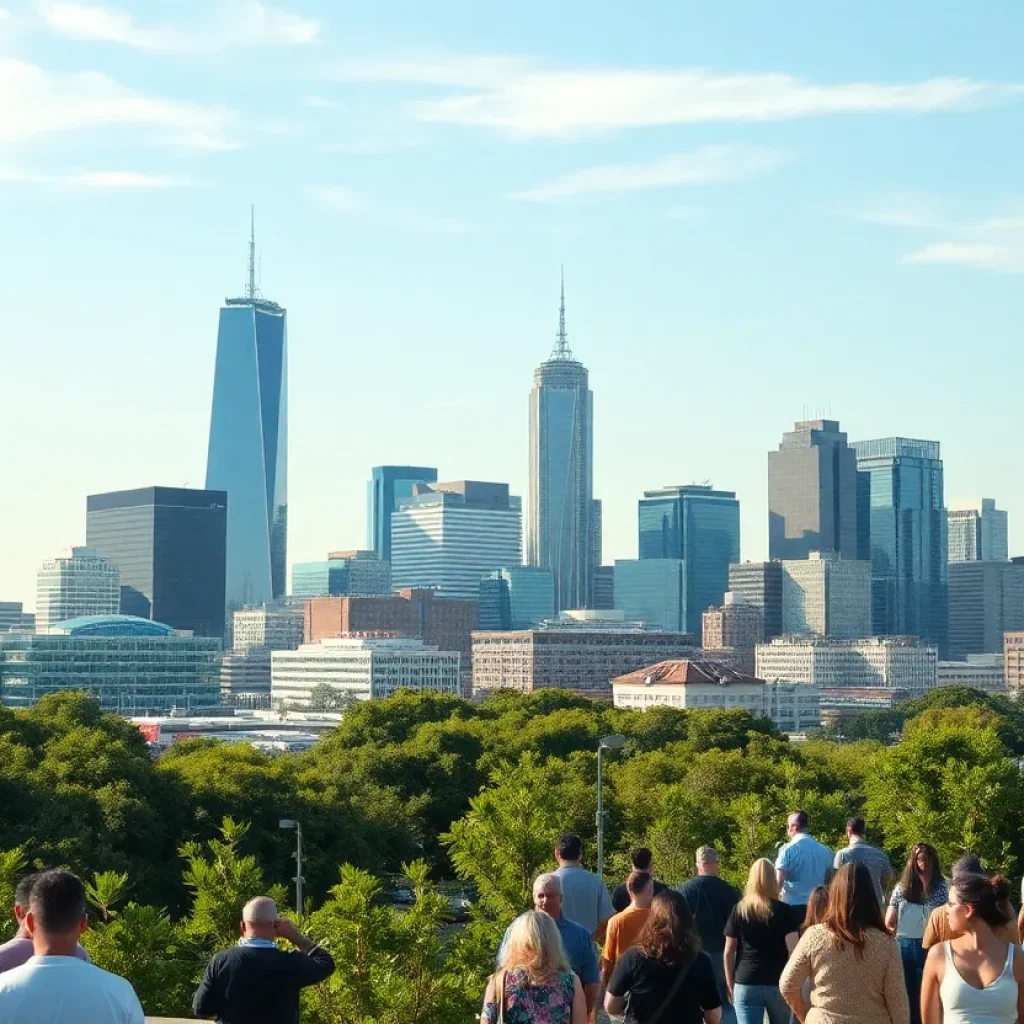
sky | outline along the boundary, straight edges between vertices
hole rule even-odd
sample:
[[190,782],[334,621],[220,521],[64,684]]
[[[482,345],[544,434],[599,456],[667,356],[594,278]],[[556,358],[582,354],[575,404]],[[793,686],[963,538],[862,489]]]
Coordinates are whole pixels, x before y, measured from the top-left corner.
[[739,494],[744,560],[767,557],[767,453],[799,418],[832,417],[856,440],[897,434],[941,441],[948,501],[985,494],[1009,510],[1011,555],[1024,550],[1024,483],[1017,462],[1021,414],[1001,376],[1020,367],[1024,253],[1024,4],[924,2],[688,2],[377,0],[371,4],[233,0],[115,3],[0,0],[0,482],[0,598],[33,604],[38,563],[85,538],[85,495],[136,486],[203,486],[218,310],[245,282],[250,205],[255,203],[260,289],[289,312],[289,561],[365,545],[365,481],[375,463],[437,465],[442,479],[501,480],[526,496],[528,399],[534,367],[551,353],[557,327],[559,271],[564,264],[569,345],[589,369],[595,409],[595,496],[604,499],[604,559],[636,557],[636,502],[646,488],[705,480]]

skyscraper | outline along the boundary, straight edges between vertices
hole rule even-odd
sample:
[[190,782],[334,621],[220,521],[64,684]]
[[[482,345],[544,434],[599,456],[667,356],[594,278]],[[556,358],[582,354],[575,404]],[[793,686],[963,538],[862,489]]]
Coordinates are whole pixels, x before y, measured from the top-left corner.
[[592,603],[594,558],[593,501],[593,395],[589,388],[587,369],[574,357],[568,345],[565,323],[564,278],[562,281],[558,338],[551,356],[535,370],[529,417],[529,501],[526,544],[528,564],[549,568],[555,577],[555,610],[589,607]]
[[1024,630],[1024,564],[998,560],[972,560],[951,563],[948,570],[949,592],[949,656],[954,659],[964,659],[970,654],[993,653],[1003,651],[1004,633]]
[[836,552],[811,552],[808,559],[782,560],[782,590],[783,632],[787,634],[814,634],[839,638],[862,638],[871,635],[871,562],[840,558]]
[[87,545],[120,569],[121,613],[153,620],[180,630],[191,630],[196,636],[223,637],[225,626],[225,577],[227,500],[225,492],[159,486],[87,496]]
[[728,591],[740,596],[744,601],[760,610],[763,621],[764,641],[769,641],[782,633],[782,563],[777,561],[730,564],[728,574]]
[[382,560],[372,551],[332,551],[325,562],[294,563],[292,570],[292,584],[291,597],[296,598],[306,598],[336,596],[364,596],[387,595],[392,593],[390,563]]
[[686,618],[685,563],[680,559],[650,559],[616,560],[614,564],[614,604],[616,610],[622,611],[626,620],[642,622],[651,627],[680,632],[685,631]]
[[1007,511],[997,510],[994,499],[981,498],[967,503],[958,503],[950,507],[947,514],[948,526],[948,550],[950,563],[983,560],[1008,560],[1008,532]]
[[639,559],[681,559],[684,563],[685,615],[685,632],[700,636],[702,629],[702,613],[709,608],[721,605],[729,585],[729,565],[739,560],[739,505],[734,492],[714,490],[709,484],[670,487],[646,492],[639,503]]
[[412,497],[414,484],[433,484],[438,480],[437,468],[404,466],[377,466],[372,469],[372,475],[368,485],[368,516],[367,545],[381,560],[390,562],[391,556],[391,517],[401,502]]
[[249,273],[244,297],[227,299],[220,312],[206,479],[206,488],[228,492],[226,576],[226,601],[229,609],[263,603],[284,595],[286,586],[287,504],[287,346],[286,309],[262,297],[255,283],[255,242],[253,229],[249,245]]
[[855,451],[847,445],[847,434],[839,430],[838,420],[797,421],[794,431],[783,434],[779,450],[768,453],[769,551],[771,559],[805,559],[813,551],[834,552],[843,558],[857,558],[857,468]]
[[480,630],[529,629],[554,616],[554,592],[553,577],[550,570],[534,566],[516,565],[499,569],[480,582]]
[[37,577],[36,627],[38,633],[46,634],[59,624],[67,620],[97,615],[117,615],[120,604],[119,570],[110,561],[86,547],[72,547],[58,557],[43,561]]
[[867,475],[867,503],[869,508],[872,575],[872,630],[877,635],[916,635],[938,648],[940,658],[945,656],[947,643],[948,575],[948,553],[947,520],[943,494],[943,466],[938,442],[892,437],[855,443],[858,470]]

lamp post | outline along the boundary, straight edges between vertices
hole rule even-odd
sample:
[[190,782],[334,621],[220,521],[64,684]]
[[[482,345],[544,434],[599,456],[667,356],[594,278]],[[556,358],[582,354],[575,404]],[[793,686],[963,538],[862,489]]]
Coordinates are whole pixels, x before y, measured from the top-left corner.
[[597,754],[597,811],[596,815],[597,835],[597,875],[603,876],[604,846],[603,776],[603,751],[621,749],[626,741],[626,737],[620,734],[613,734],[600,739]]
[[303,915],[303,884],[304,880],[302,874],[302,834],[301,823],[294,819],[280,819],[279,828],[283,830],[295,829],[296,833],[296,874],[294,878],[296,894],[296,910],[300,917]]

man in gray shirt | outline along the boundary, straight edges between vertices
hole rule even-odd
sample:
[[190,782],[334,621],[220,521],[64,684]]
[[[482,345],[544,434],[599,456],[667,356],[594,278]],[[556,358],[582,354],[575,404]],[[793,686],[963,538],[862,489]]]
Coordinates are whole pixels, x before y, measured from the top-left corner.
[[553,873],[559,878],[562,889],[562,912],[572,921],[586,929],[591,938],[602,941],[607,923],[614,912],[609,891],[602,877],[583,868],[581,864],[582,844],[578,836],[564,832],[553,852],[559,868]]
[[849,863],[862,863],[867,867],[871,875],[878,900],[881,907],[885,907],[885,892],[895,876],[889,857],[880,849],[866,842],[865,837],[866,825],[863,817],[853,817],[847,823],[846,832],[849,846],[838,851],[835,855],[833,865],[836,870]]

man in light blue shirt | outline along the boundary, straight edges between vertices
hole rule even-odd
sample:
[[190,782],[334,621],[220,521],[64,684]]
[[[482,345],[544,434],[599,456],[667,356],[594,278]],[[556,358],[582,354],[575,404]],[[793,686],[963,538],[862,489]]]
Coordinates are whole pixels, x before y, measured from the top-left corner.
[[783,902],[796,908],[806,908],[812,891],[817,886],[825,884],[833,863],[833,854],[831,849],[815,840],[808,832],[808,817],[805,811],[799,809],[788,816],[787,829],[790,839],[780,850],[775,866],[778,872]]
[[585,928],[591,938],[599,942],[603,941],[606,926],[614,911],[609,891],[602,877],[581,867],[582,845],[579,836],[564,832],[553,852],[559,868],[553,873],[560,879],[562,894],[562,903],[564,911],[571,920]]

